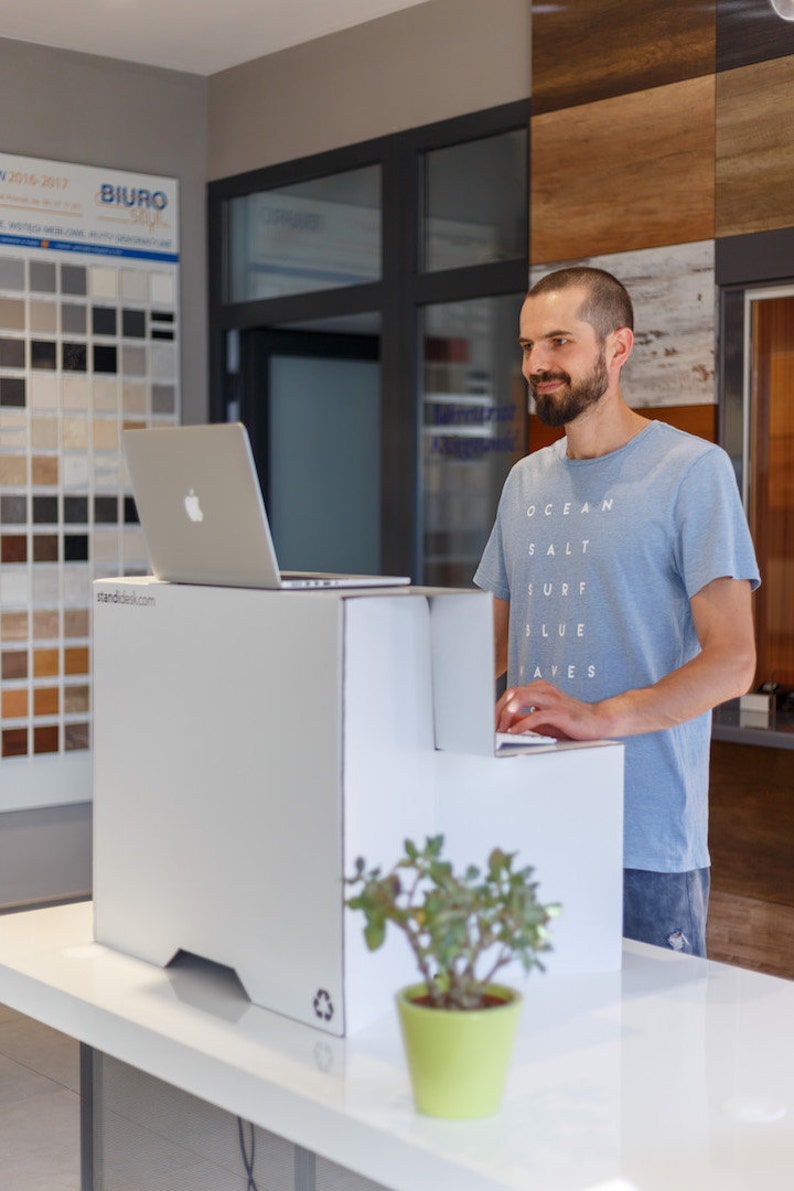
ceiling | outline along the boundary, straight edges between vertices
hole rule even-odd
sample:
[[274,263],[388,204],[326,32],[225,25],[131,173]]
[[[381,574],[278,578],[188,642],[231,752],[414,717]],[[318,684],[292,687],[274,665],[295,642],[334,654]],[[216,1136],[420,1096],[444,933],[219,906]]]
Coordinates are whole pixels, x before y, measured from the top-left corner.
[[205,75],[425,2],[429,0],[164,0],[60,0],[2,0],[0,7],[0,37],[112,57],[145,64]]

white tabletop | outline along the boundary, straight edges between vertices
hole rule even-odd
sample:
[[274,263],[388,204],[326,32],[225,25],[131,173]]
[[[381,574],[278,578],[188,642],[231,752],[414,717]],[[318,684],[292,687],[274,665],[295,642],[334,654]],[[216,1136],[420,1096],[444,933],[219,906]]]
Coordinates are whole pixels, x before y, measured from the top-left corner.
[[348,1040],[338,1040],[249,1004],[232,974],[187,956],[165,971],[93,943],[91,905],[86,903],[0,917],[0,1001],[141,1069],[398,1191],[479,1191],[514,1188],[526,1191],[788,1191],[794,1184],[794,983],[627,942],[622,973],[591,976],[536,976],[530,986],[504,1108],[498,1116],[477,1122],[447,1123],[420,1117],[412,1108],[396,1022],[391,1015]]

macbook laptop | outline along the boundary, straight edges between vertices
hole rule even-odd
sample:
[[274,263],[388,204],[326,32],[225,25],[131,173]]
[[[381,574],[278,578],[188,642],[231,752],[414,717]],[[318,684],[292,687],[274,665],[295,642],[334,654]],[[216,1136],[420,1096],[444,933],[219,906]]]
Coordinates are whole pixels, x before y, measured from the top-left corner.
[[134,495],[155,577],[172,582],[269,589],[294,589],[386,587],[409,584],[409,577],[308,573],[280,573],[246,428],[240,423],[124,430],[122,439]]

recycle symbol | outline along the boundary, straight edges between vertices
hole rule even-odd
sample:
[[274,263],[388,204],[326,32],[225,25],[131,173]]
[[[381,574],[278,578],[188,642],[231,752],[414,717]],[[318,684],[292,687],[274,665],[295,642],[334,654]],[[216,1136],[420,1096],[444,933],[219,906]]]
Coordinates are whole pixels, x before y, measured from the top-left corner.
[[313,1006],[315,1014],[318,1018],[324,1021],[330,1021],[334,1014],[334,1007],[330,995],[326,990],[321,988],[314,997]]

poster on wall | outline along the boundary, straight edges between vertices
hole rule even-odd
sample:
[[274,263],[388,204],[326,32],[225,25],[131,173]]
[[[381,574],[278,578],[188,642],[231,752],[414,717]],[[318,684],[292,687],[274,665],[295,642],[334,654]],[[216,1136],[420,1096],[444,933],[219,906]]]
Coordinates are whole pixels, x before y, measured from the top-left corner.
[[0,811],[84,801],[91,796],[91,585],[94,578],[148,572],[146,550],[121,452],[121,430],[179,421],[179,259],[178,182],[171,178],[0,154]]
[[0,154],[0,243],[22,248],[177,263],[178,208],[176,180]]

